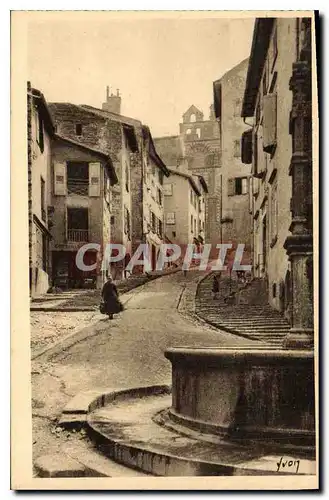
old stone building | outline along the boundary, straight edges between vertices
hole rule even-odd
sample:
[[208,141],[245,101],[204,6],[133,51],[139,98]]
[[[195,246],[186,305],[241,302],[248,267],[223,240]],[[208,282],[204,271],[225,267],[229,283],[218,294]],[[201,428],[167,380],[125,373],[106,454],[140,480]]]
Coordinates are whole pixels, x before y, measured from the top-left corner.
[[51,238],[48,209],[51,195],[51,143],[54,132],[54,125],[43,94],[28,83],[27,92],[27,128],[28,150],[28,205],[29,227],[29,257],[30,279],[30,294],[34,296],[47,292],[50,285],[50,272],[49,247]]
[[[129,256],[132,249],[132,236],[131,232],[132,222],[131,216],[132,212],[132,200],[130,180],[131,163],[134,159],[134,154],[139,155],[139,148],[135,129],[139,126],[140,122],[106,111],[88,106],[80,106],[67,103],[50,103],[50,109],[54,117],[58,133],[76,142],[89,147],[110,156],[119,182],[112,188],[111,223],[111,242],[124,245]],[[112,266],[111,270],[114,278],[123,278],[124,261],[121,261]]]
[[[139,243],[146,243],[149,248],[152,271],[155,269],[160,246],[164,241],[164,196],[163,192],[164,178],[169,176],[169,171],[158,155],[156,151],[150,130],[147,126],[143,126],[142,170],[141,176],[137,177],[139,174],[137,170],[132,171],[137,173],[133,183],[136,194],[136,201],[134,198],[134,210],[139,212],[141,216],[141,224],[137,224],[137,220],[135,217],[134,244],[136,249]],[[139,193],[141,199],[137,198]]]
[[130,258],[140,243],[149,243],[151,255],[155,256],[162,240],[163,224],[162,175],[170,175],[164,164],[157,154],[155,149],[150,131],[138,120],[120,115],[121,97],[118,92],[114,96],[107,87],[106,101],[100,109],[85,105],[75,105],[67,103],[53,103],[49,105],[57,127],[57,132],[65,137],[110,156],[119,182],[112,187],[111,220],[111,243],[124,245],[126,252],[126,258],[111,265],[111,271],[114,279],[119,279],[125,276],[125,268]]
[[241,116],[242,104],[248,65],[248,59],[246,59],[227,72],[218,80],[214,82],[214,96],[215,112],[220,130],[221,143],[220,152],[221,156],[220,191],[221,214],[220,241],[224,243],[231,243],[233,248],[238,244],[245,244],[244,262],[251,262],[253,221],[252,212],[251,169],[241,162],[241,136],[244,131],[250,129]]
[[312,107],[311,66],[311,18],[256,19],[242,110],[242,115],[251,128],[243,135],[243,157],[247,171],[252,163],[254,238],[253,269],[255,276],[263,278],[268,283],[268,298],[273,307],[282,310],[291,321],[292,327],[285,344],[289,346],[305,346],[313,343],[313,240],[312,205]]
[[180,245],[182,249],[182,254],[185,254],[185,246],[198,240],[201,244],[204,243],[205,229],[205,197],[208,191],[207,185],[202,176],[190,174],[187,169],[184,171],[181,168],[177,169],[170,169],[170,176],[164,179],[164,196],[165,218],[165,234],[170,242]]
[[[52,280],[54,285],[64,288],[72,288],[101,287],[105,280],[106,268],[101,265],[103,258],[105,245],[111,241],[111,188],[118,180],[110,157],[95,149],[56,134],[52,143],[52,169],[53,185],[51,201],[52,244],[51,242]],[[83,263],[87,266],[91,266],[91,270],[83,269],[77,262],[77,252],[83,247],[87,248],[82,257]]]
[[208,192],[205,202],[205,237],[208,242],[214,245],[220,242],[220,169],[221,165],[220,152],[220,130],[214,112],[213,106],[210,107],[209,118],[205,120],[203,113],[193,105],[183,114],[183,119],[179,126],[179,136],[172,136],[156,138],[155,143],[159,155],[168,166],[175,169],[178,165],[184,168],[186,162],[190,174],[202,175],[208,187]]

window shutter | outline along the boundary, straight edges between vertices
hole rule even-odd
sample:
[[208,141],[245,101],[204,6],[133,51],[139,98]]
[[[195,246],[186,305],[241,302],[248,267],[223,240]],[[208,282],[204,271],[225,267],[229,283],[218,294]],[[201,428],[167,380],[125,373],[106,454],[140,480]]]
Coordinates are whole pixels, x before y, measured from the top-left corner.
[[247,164],[251,164],[252,162],[252,129],[246,131],[242,134],[241,147],[241,157],[242,163]]
[[257,176],[258,174],[258,137],[257,130],[254,130],[253,133],[253,168],[252,170],[253,176]]
[[228,179],[228,196],[232,196],[235,195],[235,178],[231,178],[233,179]]
[[66,164],[64,163],[55,163],[54,166],[54,194],[56,195],[60,195],[65,196],[66,194]]
[[95,197],[100,196],[100,165],[99,161],[94,163],[89,163],[89,196],[91,197]]
[[271,153],[276,143],[277,111],[277,98],[276,94],[268,94],[263,96],[263,150],[267,152],[267,153]]

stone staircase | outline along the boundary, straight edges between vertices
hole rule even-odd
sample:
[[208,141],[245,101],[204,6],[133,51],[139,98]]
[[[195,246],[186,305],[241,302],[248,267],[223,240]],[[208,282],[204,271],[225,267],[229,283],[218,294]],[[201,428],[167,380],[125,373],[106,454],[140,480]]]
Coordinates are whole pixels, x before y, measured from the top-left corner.
[[196,314],[201,318],[210,324],[216,327],[242,336],[251,339],[279,346],[290,329],[290,325],[281,313],[270,306],[267,302],[267,295],[266,286],[263,280],[259,279],[254,279],[249,283],[242,286],[234,276],[231,280],[227,274],[220,278],[218,298],[214,299],[212,295],[212,282],[214,274],[213,273],[200,283],[197,293],[196,302]]

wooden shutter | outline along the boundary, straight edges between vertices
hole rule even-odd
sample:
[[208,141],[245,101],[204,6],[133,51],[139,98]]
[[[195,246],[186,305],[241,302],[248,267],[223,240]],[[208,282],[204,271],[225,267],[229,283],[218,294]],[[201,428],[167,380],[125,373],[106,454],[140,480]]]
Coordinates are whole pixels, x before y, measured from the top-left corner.
[[242,163],[247,164],[251,164],[252,162],[252,129],[246,131],[242,134],[241,145],[241,157]]
[[66,194],[66,164],[64,163],[55,163],[54,166],[54,194],[56,195],[60,195],[65,196]]
[[257,130],[256,128],[253,132],[253,141],[252,145],[253,153],[252,151],[253,161],[253,167],[252,172],[255,177],[258,175],[258,137]]
[[263,150],[266,152],[271,153],[276,143],[277,113],[277,98],[276,94],[268,94],[263,96]]
[[94,163],[89,163],[89,196],[94,197],[100,196],[100,165],[99,161]]
[[228,196],[232,196],[235,195],[235,178],[231,178],[233,179],[228,179]]

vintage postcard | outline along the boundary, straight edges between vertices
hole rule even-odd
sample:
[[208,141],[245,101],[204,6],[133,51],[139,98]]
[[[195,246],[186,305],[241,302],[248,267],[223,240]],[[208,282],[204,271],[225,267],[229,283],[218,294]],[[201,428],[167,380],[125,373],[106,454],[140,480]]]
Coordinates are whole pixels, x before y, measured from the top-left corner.
[[12,489],[65,490],[279,490],[318,489],[318,322],[318,122],[315,13],[300,11],[14,11],[11,16],[12,204]]

